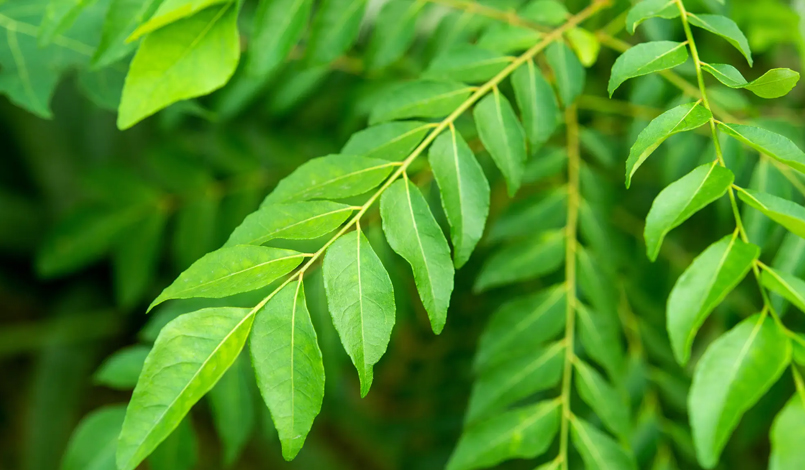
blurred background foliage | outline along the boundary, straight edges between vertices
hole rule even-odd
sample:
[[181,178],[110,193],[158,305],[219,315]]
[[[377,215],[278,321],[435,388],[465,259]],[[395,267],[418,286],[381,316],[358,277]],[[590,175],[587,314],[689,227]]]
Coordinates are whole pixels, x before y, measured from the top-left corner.
[[[413,47],[402,59],[378,71],[366,66],[363,56],[374,33],[372,25],[382,2],[372,1],[356,48],[329,66],[306,67],[302,49],[276,73],[256,79],[239,71],[226,87],[208,97],[175,105],[129,131],[116,131],[113,109],[120,95],[100,87],[83,74],[67,72],[52,100],[52,119],[44,120],[0,98],[0,367],[0,469],[49,470],[58,469],[69,438],[82,417],[92,410],[126,403],[130,391],[104,378],[102,364],[113,352],[126,351],[115,359],[135,363],[166,321],[194,308],[194,301],[172,302],[145,316],[145,307],[175,276],[202,255],[216,248],[282,177],[310,158],[337,152],[353,132],[365,127],[368,111],[384,89],[403,78],[416,76],[441,49],[460,41],[472,41],[494,21],[429,2]],[[405,265],[389,250],[375,223],[366,233],[390,271],[398,298],[398,317],[388,352],[378,365],[372,393],[360,400],[357,378],[328,317],[319,273],[306,280],[308,301],[324,355],[327,380],[324,406],[304,449],[294,462],[284,462],[266,407],[261,403],[246,360],[233,369],[149,461],[151,469],[411,469],[441,469],[459,436],[472,380],[470,367],[477,338],[491,311],[516,292],[530,292],[547,281],[532,281],[476,295],[472,289],[479,268],[494,242],[495,220],[563,180],[539,164],[564,151],[562,133],[530,163],[531,183],[511,202],[499,177],[491,170],[493,193],[488,239],[457,277],[447,327],[439,337],[433,336]],[[644,167],[628,195],[621,184],[626,150],[649,120],[680,97],[680,90],[657,76],[639,78],[607,101],[604,89],[619,41],[632,41],[620,28],[629,1],[619,0],[611,10],[586,24],[591,31],[617,18],[616,28],[607,30],[598,62],[588,72],[585,92],[579,102],[584,160],[588,162],[582,181],[584,197],[610,214],[599,233],[582,233],[612,274],[605,288],[617,303],[629,358],[628,384],[637,426],[631,441],[643,469],[671,454],[680,468],[696,468],[685,413],[690,371],[681,369],[672,358],[665,332],[664,303],[672,284],[696,253],[732,228],[728,204],[710,207],[670,235],[657,264],[648,263],[642,243],[642,221],[656,192],[699,162],[711,159],[706,136],[695,132],[675,137]],[[689,8],[727,12],[747,34],[760,71],[780,65],[800,70],[805,50],[805,0],[731,0],[726,7],[713,0]],[[718,468],[766,469],[769,424],[794,389],[788,375],[744,418]],[[723,109],[744,120],[763,116],[763,124],[805,145],[802,86],[782,101],[765,102],[723,87],[711,86],[713,98]],[[805,275],[805,242],[749,213],[748,228],[776,258],[763,261]],[[789,197],[802,201],[797,185],[730,140],[725,150],[740,184],[770,184]],[[751,313],[759,303],[754,289],[744,284],[706,324],[695,351]],[[702,36],[700,46],[710,60],[737,64],[736,53],[718,38]],[[650,21],[640,34],[652,40],[681,36],[676,22]],[[245,51],[254,2],[246,2],[241,19]],[[435,186],[423,179],[435,213],[441,213]],[[487,0],[481,3],[500,10],[521,3],[515,0]],[[459,122],[460,129],[475,148],[470,122]],[[692,64],[680,69],[683,80],[694,82]],[[578,11],[586,2],[568,0],[569,10]],[[517,461],[500,468],[530,468]],[[492,168],[489,156],[480,155],[486,170]],[[244,306],[250,303],[260,292],[243,297]],[[758,75],[742,66],[747,78]]]

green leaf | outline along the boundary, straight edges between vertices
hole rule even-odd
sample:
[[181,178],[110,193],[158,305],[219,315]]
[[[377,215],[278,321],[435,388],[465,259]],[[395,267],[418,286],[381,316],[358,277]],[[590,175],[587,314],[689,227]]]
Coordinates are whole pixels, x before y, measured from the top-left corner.
[[512,355],[516,357],[521,353],[533,352],[533,346],[553,338],[564,330],[566,316],[566,289],[560,285],[509,301],[497,309],[492,315],[480,339],[474,362],[474,369],[478,371],[493,370],[496,365],[502,363]]
[[489,25],[484,31],[477,42],[477,46],[502,54],[509,54],[524,51],[541,40],[542,34],[532,29],[520,27],[505,23],[496,22]]
[[319,6],[311,28],[310,38],[307,47],[307,56],[310,63],[317,65],[326,64],[336,59],[348,50],[358,37],[360,23],[363,17],[366,8],[367,0],[324,0]]
[[408,180],[395,182],[382,194],[380,207],[383,230],[391,248],[411,265],[418,292],[429,317],[433,331],[438,335],[445,325],[447,312],[453,287],[454,268],[451,260],[449,247],[442,231],[430,210],[427,202],[418,188]]
[[315,158],[298,167],[295,171],[281,181],[274,190],[264,201],[261,206],[314,199],[341,199],[359,195],[373,189],[382,183],[394,168],[394,164],[387,161],[364,157],[348,155],[330,155],[323,157]]
[[637,466],[632,455],[611,438],[587,422],[573,416],[571,423],[571,438],[575,447],[580,453],[586,469],[591,470],[637,470]]
[[155,13],[144,23],[138,26],[134,32],[126,40],[131,42],[147,34],[182,20],[193,16],[199,12],[213,6],[221,4],[234,4],[234,0],[162,0]]
[[565,256],[565,236],[563,231],[553,231],[551,232],[543,233],[504,248],[494,253],[484,264],[473,288],[477,293],[488,289],[539,277],[552,272],[562,266]]
[[340,153],[344,155],[354,155],[390,161],[401,161],[409,155],[435,125],[416,121],[401,121],[399,122],[389,122],[370,127],[353,134],[344,146]]
[[371,111],[369,122],[371,126],[386,121],[411,118],[441,118],[451,113],[467,99],[470,95],[472,88],[462,83],[441,81],[422,80],[405,83],[390,90]]
[[581,28],[573,28],[565,33],[567,41],[581,63],[585,67],[590,67],[596,63],[601,48],[601,44],[596,35],[588,30]]
[[659,71],[673,68],[684,63],[688,57],[686,43],[667,41],[653,41],[639,44],[627,50],[614,63],[608,86],[608,92],[611,97],[617,88],[628,79],[649,74]]
[[483,171],[468,145],[457,131],[451,126],[449,133],[443,133],[434,142],[429,149],[429,161],[440,190],[442,205],[450,225],[455,267],[459,268],[466,263],[482,235],[489,210],[490,198],[490,188]]
[[131,64],[124,86],[117,123],[119,129],[127,129],[143,119],[176,102],[207,94],[223,86],[231,78],[238,64],[240,48],[237,20],[238,8],[233,1],[218,8],[210,8],[162,28],[147,36],[141,44]]
[[732,137],[753,148],[762,154],[769,156],[801,172],[805,173],[805,153],[792,141],[783,135],[761,128],[754,126],[717,122],[719,129]]
[[324,282],[329,310],[342,343],[358,372],[361,385],[361,397],[366,396],[371,386],[373,378],[373,367],[385,353],[395,321],[395,303],[393,287],[389,276],[383,265],[366,238],[359,229],[340,237],[326,252],[323,268]]
[[198,459],[198,440],[188,417],[180,422],[178,426],[153,452],[148,458],[148,465],[151,470],[191,470],[196,467]]
[[185,271],[153,301],[148,310],[169,299],[184,299],[197,297],[214,298],[221,298],[244,292],[255,290],[268,285],[276,279],[297,267],[307,255],[291,250],[258,246],[240,245],[219,249],[202,257]]
[[624,348],[622,344],[620,319],[615,315],[607,314],[605,310],[596,313],[582,303],[577,303],[577,313],[580,343],[588,353],[588,357],[605,369],[610,378],[616,379],[621,378],[625,360]]
[[[578,360],[573,363],[578,373],[576,385],[580,397],[584,400],[601,419],[605,426],[622,439],[628,439],[630,428],[630,416],[629,405],[625,397],[606,381],[604,377],[593,368],[582,361]],[[590,351],[595,355],[595,351]]]
[[658,18],[671,19],[679,17],[680,13],[679,9],[673,0],[643,0],[632,7],[629,11],[626,18],[626,29],[630,34],[634,34],[636,27],[645,20],[652,18]]
[[680,105],[665,112],[653,120],[641,131],[631,149],[626,165],[626,188],[630,187],[632,177],[636,171],[645,161],[666,139],[675,134],[695,129],[705,124],[712,118],[712,114],[699,102]]
[[86,8],[92,4],[96,0],[50,0],[47,6],[43,17],[38,29],[38,43],[40,47],[45,47],[51,44],[57,36],[62,34],[71,27],[76,19]]
[[805,312],[805,282],[792,274],[782,271],[778,271],[766,266],[764,266],[761,276],[761,282],[764,287],[779,294],[793,304],[802,311]]
[[559,429],[560,417],[560,403],[557,401],[543,402],[501,413],[486,420],[475,424],[465,430],[447,464],[446,470],[471,470],[492,467],[504,461],[516,458],[535,458],[547,450]]
[[259,389],[269,409],[282,446],[283,457],[290,461],[298,454],[320,410],[324,394],[325,374],[321,352],[318,345],[317,338],[306,303],[303,283],[298,280],[288,284],[271,298],[256,316],[250,339],[250,351]]
[[554,74],[559,96],[564,106],[566,107],[573,103],[577,97],[581,94],[584,88],[586,77],[585,69],[579,60],[570,48],[563,42],[553,42],[546,48],[545,57]]
[[565,5],[561,2],[557,0],[531,0],[518,12],[518,16],[536,23],[548,26],[557,26],[562,24],[570,15]]
[[741,189],[737,193],[740,198],[750,206],[758,210],[768,217],[784,227],[791,232],[805,239],[805,207],[786,199],[781,198],[768,193],[759,192],[748,189]]
[[[567,215],[567,188],[558,188],[538,197],[533,197],[522,201],[518,201],[509,206],[504,213],[499,216],[487,235],[486,241],[490,242],[514,240],[534,235],[536,226],[541,231],[561,228],[565,226]],[[561,156],[566,162],[566,155]]]
[[[482,372],[475,382],[470,397],[465,422],[470,422],[506,409],[510,405],[539,391],[549,389],[557,385],[562,377],[565,347],[563,343],[559,342],[544,346],[532,344],[521,353]],[[522,350],[524,345],[519,345]]]
[[520,110],[525,132],[531,145],[530,149],[532,153],[543,145],[555,131],[562,118],[553,89],[544,77],[539,68],[533,61],[528,61],[514,72],[511,79],[517,104]]
[[162,240],[167,219],[167,214],[160,210],[156,210],[142,221],[130,227],[125,233],[121,234],[113,250],[114,285],[117,302],[125,306],[132,306],[141,300],[151,286],[156,274],[157,267],[160,259],[160,252]]
[[134,388],[136,384],[143,367],[145,360],[151,349],[149,346],[141,345],[135,345],[118,351],[105,360],[93,376],[93,383],[120,390],[130,390]]
[[374,25],[374,31],[367,48],[365,58],[368,70],[379,70],[393,63],[402,57],[414,41],[416,32],[416,24],[420,13],[425,6],[427,2],[409,2],[401,0],[391,0],[383,6],[378,15]]
[[183,315],[169,323],[160,333],[147,359],[129,405],[117,449],[117,465],[120,470],[133,470],[176,428],[192,406],[211,389],[238,356],[247,338],[254,316],[248,309],[228,308],[210,308]]
[[224,246],[229,247],[237,245],[261,245],[273,239],[314,239],[329,233],[342,225],[354,210],[353,206],[327,201],[308,201],[299,203],[277,204],[267,204],[248,216],[232,233]]
[[249,75],[263,77],[274,71],[284,62],[301,37],[307,26],[313,2],[312,0],[260,0],[254,15],[253,29],[246,61],[246,70]]
[[775,418],[770,432],[771,446],[771,454],[769,464],[769,470],[793,470],[805,468],[805,455],[802,451],[802,444],[805,440],[805,427],[801,424],[805,422],[805,390],[798,388],[795,394]]
[[490,50],[471,45],[461,45],[442,54],[430,63],[423,76],[430,79],[439,80],[455,80],[467,83],[480,83],[488,81],[501,71],[512,61],[511,57],[504,56]]
[[745,243],[730,234],[710,246],[700,254],[678,279],[669,295],[667,307],[667,326],[673,351],[678,362],[683,365],[687,363],[690,355],[690,349],[697,331],[712,311],[745,276],[761,252],[757,246]]
[[486,96],[475,107],[473,113],[480,139],[502,173],[506,181],[509,195],[513,196],[520,187],[526,159],[526,148],[524,131],[509,102],[496,88],[492,94]]
[[793,360],[800,365],[805,366],[805,335],[801,334],[795,334],[790,338],[792,338],[793,350]]
[[646,219],[645,232],[645,238],[648,256],[652,261],[656,260],[665,236],[669,232],[683,223],[694,214],[724,195],[733,183],[734,175],[730,170],[714,162],[701,165],[683,177],[663,189],[654,201]]
[[[253,370],[246,356],[242,354],[209,392],[210,407],[214,425],[223,447],[223,463],[225,467],[230,467],[237,461],[254,430],[255,398],[253,392]],[[259,312],[256,317],[252,332],[252,338],[260,320]]]
[[748,83],[741,73],[734,66],[727,64],[717,64],[701,63],[702,69],[708,72],[723,84],[732,88],[744,88]]
[[751,52],[747,39],[734,21],[724,16],[709,14],[696,14],[688,13],[688,20],[690,24],[706,30],[725,39],[745,56],[750,66],[754,64],[753,63]]
[[126,411],[125,405],[112,405],[95,410],[82,419],[76,428],[70,440],[61,463],[60,470],[116,470],[115,457],[115,450],[117,446],[117,439],[123,424]]
[[730,436],[744,413],[756,403],[781,376],[791,359],[791,343],[775,321],[765,315],[753,315],[716,340],[708,347],[697,366],[693,379],[689,397],[690,419],[698,461],[705,468],[715,468],[720,455]]
[[110,66],[132,53],[137,48],[137,42],[127,42],[126,40],[145,19],[150,18],[160,4],[160,0],[112,0],[103,25],[100,42],[92,57],[92,67],[101,68]]
[[770,99],[778,98],[787,95],[796,85],[799,80],[800,74],[794,71],[786,68],[779,68],[771,69],[757,79],[748,83],[738,70],[732,66],[727,64],[711,64],[703,63],[701,67],[725,85],[734,88],[746,88],[761,98]]

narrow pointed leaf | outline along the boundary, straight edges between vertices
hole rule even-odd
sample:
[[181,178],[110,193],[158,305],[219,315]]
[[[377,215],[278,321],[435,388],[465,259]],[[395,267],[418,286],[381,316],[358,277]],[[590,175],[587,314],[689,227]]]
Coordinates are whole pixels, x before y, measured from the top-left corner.
[[584,88],[586,77],[586,73],[584,67],[571,49],[563,42],[554,42],[546,48],[545,57],[556,79],[556,84],[562,104],[566,107],[573,103],[577,97],[581,94]]
[[531,144],[530,151],[532,153],[541,147],[553,134],[561,121],[561,115],[553,89],[544,77],[539,68],[533,61],[529,61],[514,72],[511,79],[517,104],[522,116],[523,126],[529,142]]
[[771,453],[768,470],[794,470],[805,468],[805,452],[802,452],[802,444],[805,440],[805,426],[801,425],[805,422],[805,390],[799,388],[795,394],[778,414],[774,420],[770,434],[771,446]]
[[726,236],[709,247],[697,257],[676,282],[668,298],[667,311],[667,327],[674,355],[680,364],[686,364],[690,356],[690,350],[694,337],[705,320],[713,310],[744,277],[750,269],[753,262],[758,258],[760,250],[757,246],[745,243],[733,236]]
[[254,76],[265,76],[278,68],[286,59],[306,28],[310,16],[313,0],[261,0],[254,14],[253,30],[250,39],[249,52],[246,63],[246,72]]
[[424,72],[423,77],[438,80],[455,80],[467,83],[478,83],[485,82],[495,76],[511,62],[512,58],[497,53],[477,46],[469,45],[463,45],[452,49],[438,56]]
[[665,112],[653,120],[641,131],[631,149],[626,165],[626,188],[630,187],[632,178],[637,170],[645,161],[666,139],[675,134],[695,129],[705,124],[712,118],[712,114],[702,105],[698,102],[680,105]]
[[61,463],[60,470],[113,470],[117,468],[115,462],[115,451],[119,434],[122,427],[126,411],[125,405],[112,405],[95,410],[82,419],[71,437]]
[[483,232],[489,210],[490,196],[490,189],[483,170],[467,144],[458,132],[451,128],[449,132],[442,133],[431,146],[429,152],[429,161],[440,191],[442,204],[451,229],[451,237],[454,253],[454,261],[456,268],[460,268],[468,260]]
[[245,343],[254,317],[247,309],[229,308],[210,308],[182,315],[162,329],[146,361],[138,383],[128,407],[117,449],[117,462],[119,470],[134,470],[178,425],[193,405],[211,389],[238,356]]
[[571,422],[571,438],[574,446],[580,454],[587,470],[637,470],[637,465],[634,461],[634,457],[613,439],[587,422],[574,417]]
[[357,155],[365,157],[390,161],[400,161],[407,157],[422,140],[434,126],[430,124],[416,121],[402,121],[379,124],[360,131],[352,135],[340,152],[345,155]]
[[564,260],[565,238],[563,231],[553,231],[532,237],[516,244],[510,245],[494,253],[484,264],[474,286],[475,292],[480,292],[491,288],[531,279],[553,272],[561,266]]
[[636,27],[645,20],[653,18],[659,18],[670,19],[677,18],[680,14],[679,9],[673,0],[643,0],[632,7],[629,11],[626,18],[626,29],[630,34],[634,34]]
[[746,203],[750,206],[758,210],[791,232],[805,239],[805,207],[786,199],[781,198],[768,193],[764,193],[747,189],[743,189],[737,192],[738,196]]
[[680,225],[697,212],[724,195],[734,181],[734,174],[728,169],[718,165],[714,162],[701,165],[685,176],[663,189],[654,201],[646,219],[645,232],[645,238],[648,256],[652,261],[656,260],[665,236],[669,232]]
[[391,248],[411,265],[418,292],[429,317],[433,331],[438,335],[445,325],[447,312],[453,288],[454,269],[448,245],[443,233],[430,210],[427,202],[418,188],[410,181],[397,181],[386,190],[381,198],[381,214],[383,230]]
[[473,113],[481,140],[505,178],[509,195],[513,196],[520,187],[526,159],[526,148],[524,131],[509,102],[501,93],[496,90],[480,101],[475,107]]
[[725,85],[734,88],[744,88],[749,90],[761,98],[770,99],[778,98],[787,95],[796,85],[799,80],[800,74],[794,71],[786,68],[779,68],[771,69],[757,79],[748,83],[738,70],[732,66],[727,64],[705,64],[701,67]]
[[639,44],[627,50],[614,63],[608,86],[608,92],[611,97],[615,90],[624,82],[629,79],[672,68],[682,64],[688,59],[688,53],[685,43],[666,41],[653,41]]
[[441,118],[451,113],[469,97],[472,90],[469,86],[456,82],[424,80],[406,83],[391,90],[387,96],[380,100],[371,113],[369,120],[371,126],[382,122],[410,118]]
[[713,342],[705,352],[696,368],[689,396],[690,419],[696,451],[699,463],[706,468],[715,468],[720,455],[730,436],[744,413],[756,403],[781,376],[791,359],[791,344],[787,337],[773,319],[764,315],[753,315]]
[[[222,377],[208,395],[213,423],[223,446],[223,463],[225,467],[231,467],[238,460],[254,430],[255,424],[255,397],[253,392],[254,388],[254,372],[247,356],[242,354]],[[259,313],[255,319],[254,328],[259,320]]]
[[297,280],[286,285],[280,292],[276,293],[256,315],[250,339],[250,354],[261,394],[269,409],[282,446],[283,458],[291,461],[301,449],[315,418],[319,413],[323,399],[325,378],[322,355],[317,342],[317,338],[306,303],[303,283]]
[[290,250],[257,246],[240,245],[220,249],[206,255],[193,264],[185,271],[152,302],[148,310],[169,299],[182,299],[198,297],[220,298],[257,289],[266,286],[281,276],[288,273],[301,263],[305,254]]
[[373,380],[373,365],[377,363],[386,351],[392,329],[395,322],[395,302],[393,288],[388,274],[366,238],[361,231],[356,230],[341,237],[327,250],[324,261],[323,272],[328,304],[333,323],[345,348],[358,372],[361,384],[361,396],[366,396]]
[[578,373],[576,380],[576,387],[582,400],[595,411],[607,428],[621,439],[627,439],[630,431],[630,417],[629,406],[626,399],[596,370],[579,359],[574,364]]
[[734,21],[722,15],[704,14],[692,14],[688,13],[688,20],[690,24],[706,30],[724,38],[744,55],[751,67],[753,63],[751,52],[747,39]]
[[331,232],[343,224],[347,219],[354,209],[350,206],[328,201],[309,201],[297,203],[265,205],[255,212],[246,217],[242,224],[233,231],[225,245],[227,247],[238,245],[261,245],[273,239],[314,239]]
[[753,126],[718,122],[719,129],[736,139],[763,154],[773,158],[801,172],[805,173],[805,153],[792,141],[784,136],[765,129]]
[[764,287],[779,294],[794,305],[803,312],[805,312],[805,281],[789,273],[782,271],[778,271],[765,266],[761,277],[761,281]]
[[417,19],[425,6],[426,2],[409,2],[402,0],[391,0],[383,6],[375,21],[373,35],[368,45],[365,57],[367,67],[371,70],[381,69],[393,63],[402,57],[415,39]]
[[311,32],[307,52],[309,61],[315,65],[326,64],[336,59],[348,50],[358,37],[360,23],[366,10],[367,0],[325,0],[319,6],[311,28]]
[[141,345],[135,345],[118,351],[105,360],[93,376],[93,383],[120,390],[130,390],[135,387],[139,376],[142,370],[145,360],[151,349],[149,346]]

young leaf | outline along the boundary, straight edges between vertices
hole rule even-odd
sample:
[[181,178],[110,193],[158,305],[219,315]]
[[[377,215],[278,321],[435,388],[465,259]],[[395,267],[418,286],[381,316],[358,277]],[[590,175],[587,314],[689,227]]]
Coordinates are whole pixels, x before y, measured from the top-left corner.
[[492,467],[503,461],[516,458],[535,458],[547,450],[559,429],[560,417],[559,401],[551,401],[518,408],[497,415],[471,426],[465,430],[446,466],[446,470],[471,470]]
[[467,83],[478,83],[487,81],[496,75],[511,62],[512,58],[498,54],[487,49],[471,45],[462,45],[443,53],[430,63],[423,76],[430,79],[439,80],[456,80]]
[[600,42],[595,34],[583,28],[574,28],[566,32],[566,38],[570,46],[578,58],[581,64],[585,67],[591,67],[597,61],[601,46]]
[[308,60],[314,65],[320,65],[328,63],[336,59],[348,50],[358,37],[360,23],[363,17],[366,8],[367,0],[324,0],[319,7],[313,22],[307,48]]
[[393,63],[403,55],[415,39],[416,29],[416,24],[419,14],[425,6],[426,2],[408,2],[401,0],[392,0],[385,4],[380,11],[375,22],[373,35],[367,48],[365,58],[368,70],[379,70]]
[[669,41],[653,41],[639,44],[629,49],[617,58],[613,66],[608,86],[608,92],[611,97],[617,88],[628,79],[675,67],[684,63],[688,57],[686,43],[681,43]]
[[418,292],[429,317],[433,331],[438,335],[445,325],[447,312],[453,287],[454,268],[451,260],[449,247],[442,231],[430,210],[427,202],[418,188],[410,181],[397,181],[382,194],[380,207],[383,230],[391,248],[411,265]]
[[127,42],[126,40],[145,19],[151,17],[161,2],[157,0],[112,0],[103,25],[100,42],[92,58],[92,66],[99,69],[110,66],[127,56],[137,48],[137,42]]
[[745,276],[761,252],[757,246],[745,243],[731,235],[723,238],[710,246],[700,254],[679,278],[670,293],[667,306],[667,327],[673,351],[678,362],[683,365],[688,361],[693,340],[699,328],[712,311]]
[[429,162],[440,190],[442,205],[450,225],[454,254],[454,265],[459,269],[468,260],[483,232],[489,210],[490,196],[490,188],[483,171],[469,147],[459,133],[451,126],[450,132],[441,134],[429,148]]
[[118,351],[104,361],[93,376],[93,383],[120,390],[130,390],[134,388],[136,384],[143,367],[145,360],[151,349],[149,346],[141,345],[135,345]]
[[802,450],[802,444],[805,440],[805,426],[801,425],[805,422],[805,390],[800,388],[779,413],[774,420],[770,434],[771,446],[771,452],[768,470],[793,470],[805,468],[805,454]]
[[637,466],[631,453],[629,453],[614,440],[587,422],[579,418],[573,417],[571,421],[571,437],[575,447],[580,453],[586,469],[591,470],[608,470],[612,469],[625,470],[637,470]]
[[[223,463],[225,467],[231,467],[237,460],[251,436],[255,426],[254,393],[253,395],[254,372],[245,355],[241,355],[210,391],[208,396],[213,423],[222,443],[223,451]],[[258,312],[255,322],[259,321],[260,316]]]
[[645,161],[666,139],[675,134],[695,129],[705,124],[712,118],[712,114],[702,105],[698,102],[680,105],[665,112],[653,120],[641,131],[631,149],[626,164],[626,188],[630,187],[632,177],[636,171]]
[[805,282],[792,274],[782,271],[778,271],[765,266],[761,278],[761,282],[764,287],[782,296],[803,312],[805,312]]
[[260,392],[269,409],[282,446],[283,457],[289,461],[295,457],[302,447],[315,418],[319,414],[324,394],[325,374],[321,352],[317,342],[317,338],[306,303],[303,283],[298,280],[287,284],[280,292],[276,293],[256,315],[250,339],[250,352]]
[[673,0],[643,0],[632,7],[629,11],[626,18],[626,29],[630,34],[634,34],[636,27],[645,20],[653,18],[659,18],[670,19],[677,18],[680,14],[679,9]]
[[246,70],[250,75],[260,77],[265,76],[278,68],[287,57],[300,38],[306,27],[309,19],[313,2],[312,0],[261,0],[254,14],[253,27],[246,63]]
[[127,129],[143,119],[176,102],[209,93],[223,86],[230,78],[237,67],[240,51],[237,17],[238,9],[234,1],[219,7],[206,9],[194,15],[171,24],[150,34],[144,39],[132,61],[125,83],[121,100],[117,124],[120,129]]
[[791,232],[805,239],[805,207],[788,200],[766,193],[746,189],[742,189],[736,193],[740,198],[750,206],[758,210],[768,217],[784,227]]
[[477,292],[500,286],[535,278],[552,272],[560,267],[564,260],[565,236],[563,231],[553,231],[535,236],[504,248],[493,254],[484,264],[473,288]]
[[735,22],[725,16],[709,14],[696,14],[688,13],[688,20],[690,24],[706,30],[724,38],[744,55],[751,67],[753,63],[750,47],[746,38]]
[[717,122],[719,129],[732,137],[753,148],[762,154],[769,156],[801,172],[805,173],[805,153],[792,141],[784,136],[765,129],[754,126]]
[[576,386],[580,396],[595,412],[601,419],[605,426],[622,439],[628,439],[630,426],[629,406],[625,398],[613,386],[608,383],[604,377],[593,368],[582,361],[578,360],[573,364],[578,372]]
[[532,153],[537,150],[547,141],[557,128],[561,120],[561,116],[555,94],[553,90],[537,66],[533,61],[529,61],[513,72],[511,80],[517,104],[520,109],[525,132],[531,145],[530,149]]
[[581,94],[584,88],[586,77],[585,69],[571,49],[563,42],[553,42],[546,48],[545,57],[549,65],[555,76],[558,93],[563,105],[566,107],[573,103],[577,97]]
[[405,83],[392,89],[372,110],[369,119],[370,126],[386,121],[411,118],[441,118],[452,112],[469,97],[472,90],[469,86],[456,82],[424,80]]
[[295,171],[281,181],[262,203],[261,208],[269,205],[315,199],[341,199],[359,195],[377,187],[393,170],[393,164],[387,161],[371,158],[348,155],[329,155],[324,157],[315,158],[298,167]]
[[663,240],[667,233],[680,225],[697,212],[724,195],[734,181],[734,175],[730,170],[714,162],[701,165],[680,179],[663,189],[654,201],[646,219],[645,236],[648,257],[653,261],[657,259]]
[[128,407],[117,449],[117,465],[120,470],[133,470],[176,428],[192,406],[211,389],[238,356],[247,338],[254,317],[247,309],[229,308],[210,308],[182,315],[162,329],[148,357]]
[[701,67],[725,85],[734,88],[746,88],[761,98],[770,99],[778,98],[787,95],[796,85],[800,76],[798,72],[785,68],[779,68],[771,69],[757,79],[748,83],[738,70],[732,66],[727,64],[711,64],[703,63]]
[[231,0],[163,0],[160,4],[155,13],[144,23],[138,26],[134,32],[126,40],[130,42],[139,39],[147,34],[169,25],[190,17],[203,10],[208,9],[218,11],[218,9],[210,9],[211,6],[229,3],[235,3]]
[[485,97],[475,106],[473,113],[481,140],[505,178],[509,195],[514,196],[521,184],[526,158],[526,152],[525,137],[523,129],[507,99],[495,88],[492,94]]
[[690,419],[698,461],[705,468],[715,468],[720,455],[730,436],[744,413],[755,404],[778,379],[790,362],[791,356],[791,344],[787,337],[774,320],[764,315],[753,315],[716,340],[708,347],[697,366],[693,379],[689,397]]
[[432,124],[415,121],[401,121],[380,124],[360,131],[352,135],[340,152],[344,155],[357,155],[365,157],[390,161],[400,161],[408,156],[434,126]]
[[393,287],[388,274],[366,238],[359,229],[340,237],[327,251],[324,259],[323,272],[328,305],[335,327],[344,346],[359,374],[362,398],[368,393],[373,379],[373,371],[372,366],[378,362],[386,350],[395,320],[395,303]]
[[122,427],[126,412],[125,405],[112,405],[95,410],[82,419],[76,428],[69,442],[60,466],[60,470],[85,470],[89,469],[106,470],[116,469],[115,458],[115,452],[118,436]]
[[229,247],[237,245],[261,245],[273,239],[314,239],[329,233],[342,225],[354,210],[351,206],[328,201],[308,201],[299,203],[277,204],[271,204],[265,205],[245,218],[242,224],[234,230],[224,246]]
[[257,289],[266,286],[281,276],[288,273],[299,265],[306,255],[290,250],[257,246],[239,245],[222,248],[206,255],[194,263],[156,298],[149,307],[149,311],[158,304],[170,299],[182,299],[198,297],[221,298]]

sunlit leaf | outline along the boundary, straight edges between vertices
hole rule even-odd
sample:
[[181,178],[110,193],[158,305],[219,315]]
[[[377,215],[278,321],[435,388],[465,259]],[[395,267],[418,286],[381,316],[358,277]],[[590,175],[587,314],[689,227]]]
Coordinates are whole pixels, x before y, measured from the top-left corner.
[[232,233],[224,246],[247,245],[261,245],[273,239],[314,239],[331,232],[343,224],[354,210],[352,206],[328,201],[308,201],[299,203],[277,204],[267,204],[251,214]]
[[629,11],[626,18],[626,29],[630,34],[634,34],[636,27],[645,20],[652,18],[660,18],[671,19],[679,17],[680,13],[679,9],[673,0],[642,0],[633,6]]
[[757,79],[748,83],[738,70],[732,66],[727,64],[706,64],[702,64],[702,69],[706,71],[712,75],[722,83],[732,88],[744,88],[749,90],[760,97],[768,99],[778,98],[787,95],[796,85],[799,80],[800,74],[790,69],[784,68],[779,68],[771,69]]
[[758,127],[753,126],[718,122],[718,128],[727,134],[763,154],[773,158],[801,172],[805,173],[805,153],[792,141],[783,135]]

